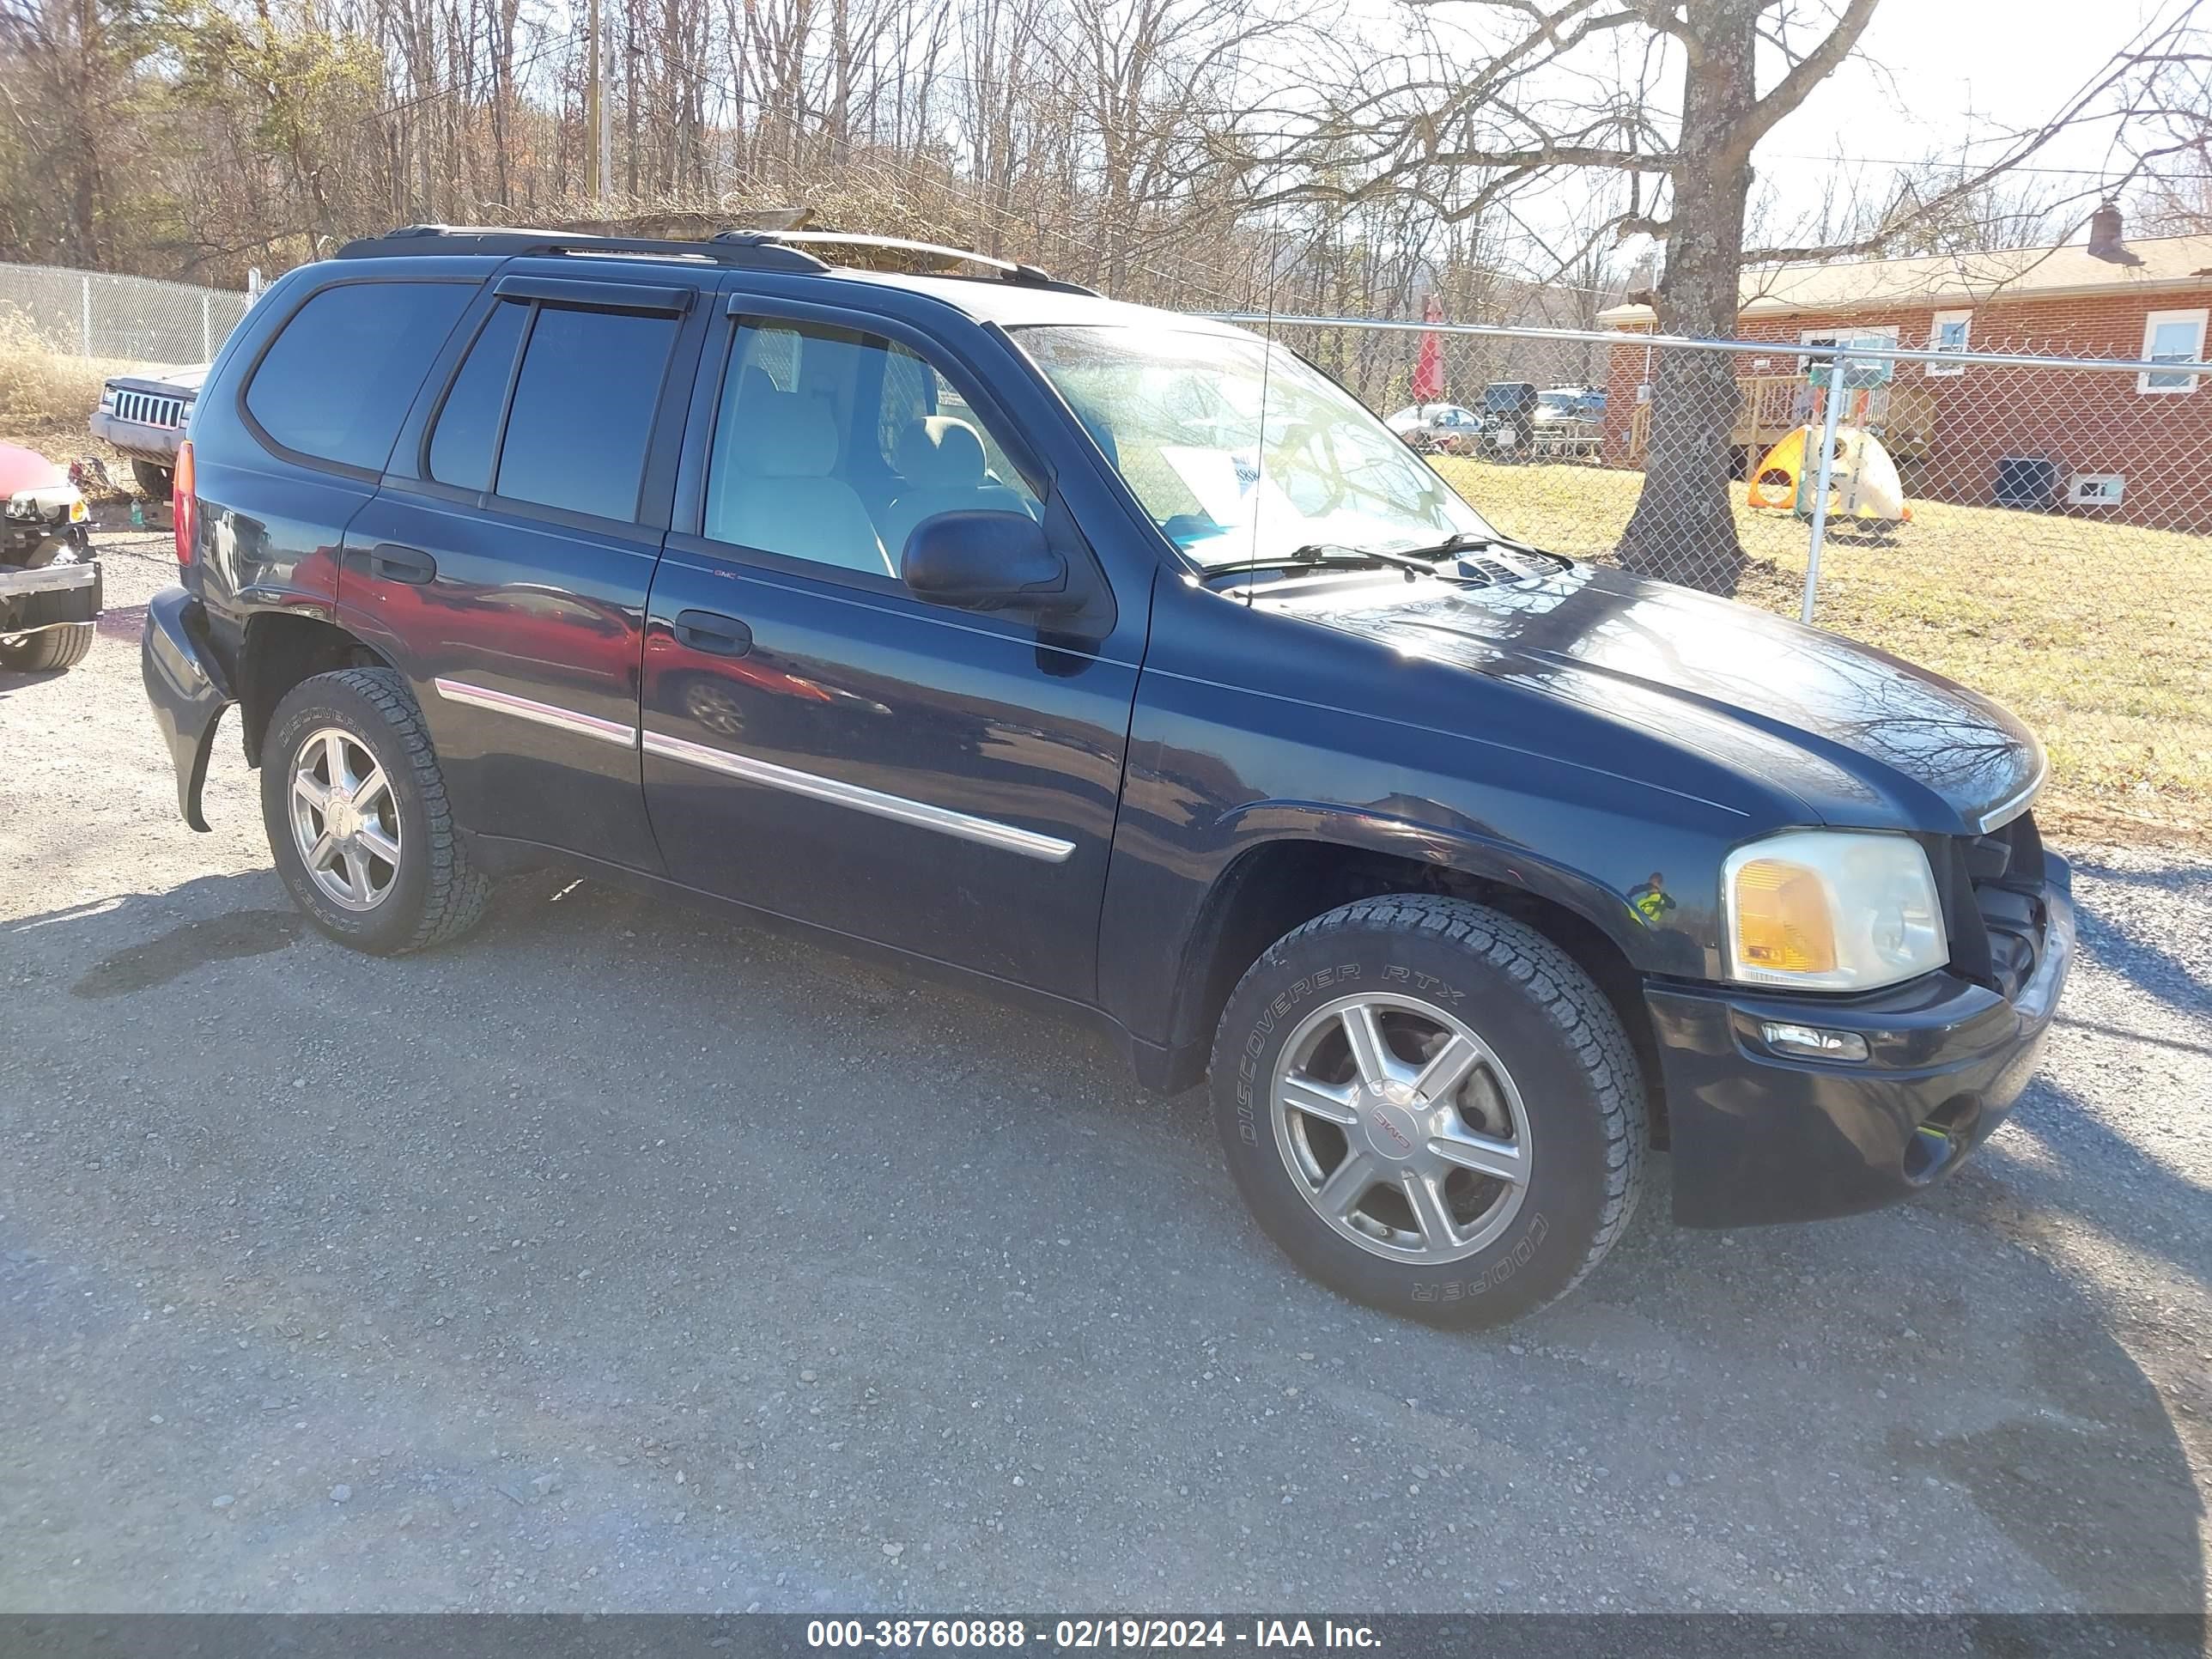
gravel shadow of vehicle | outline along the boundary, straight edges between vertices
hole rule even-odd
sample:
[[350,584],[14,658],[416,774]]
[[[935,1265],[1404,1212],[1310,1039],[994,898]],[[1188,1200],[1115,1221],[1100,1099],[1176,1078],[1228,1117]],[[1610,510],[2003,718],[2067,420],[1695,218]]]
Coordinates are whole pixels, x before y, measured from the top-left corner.
[[561,876],[510,883],[483,930],[443,952],[378,963],[281,927],[273,877],[260,871],[0,926],[0,975],[21,1087],[0,1109],[16,1158],[0,1194],[0,1370],[52,1384],[25,1392],[0,1528],[23,1545],[0,1572],[0,1604],[44,1607],[556,1607],[1131,1605],[2203,1611],[2197,1477],[2155,1370],[2167,1361],[2090,1261],[2008,1225],[1984,1191],[2107,1218],[2130,1202],[2129,1144],[2084,1142],[2057,1199],[1996,1146],[1943,1200],[1823,1225],[1700,1235],[1666,1224],[1664,1167],[1630,1237],[1576,1297],[1508,1331],[1454,1336],[1352,1306],[1298,1279],[1237,1207],[1198,1098],[1146,1096],[1096,1036],[777,937]]

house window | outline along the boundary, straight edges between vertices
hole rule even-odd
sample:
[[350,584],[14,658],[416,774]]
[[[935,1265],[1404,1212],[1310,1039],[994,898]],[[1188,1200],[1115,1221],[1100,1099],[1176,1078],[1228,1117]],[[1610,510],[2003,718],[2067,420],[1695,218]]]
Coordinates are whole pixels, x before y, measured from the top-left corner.
[[[1801,343],[1808,345],[1840,345],[1855,350],[1887,351],[1898,347],[1899,332],[1896,325],[1839,330],[1834,328],[1802,331]],[[1893,358],[1859,359],[1848,365],[1844,388],[1850,392],[1887,385],[1895,368]],[[1828,382],[1827,361],[1801,356],[1797,360],[1798,373],[1812,380],[1815,385],[1825,386]]]
[[[1929,350],[1962,353],[1969,349],[1972,310],[1966,309],[1936,311],[1932,314],[1929,339]],[[1929,362],[1923,365],[1928,376],[1954,377],[1963,374],[1964,365]]]
[[[2193,310],[2153,311],[2146,318],[2142,356],[2149,362],[2201,362],[2205,338],[2208,311],[2200,307]],[[2193,374],[2142,372],[2138,375],[2138,391],[2147,394],[2188,393],[2196,391],[2198,377]]]

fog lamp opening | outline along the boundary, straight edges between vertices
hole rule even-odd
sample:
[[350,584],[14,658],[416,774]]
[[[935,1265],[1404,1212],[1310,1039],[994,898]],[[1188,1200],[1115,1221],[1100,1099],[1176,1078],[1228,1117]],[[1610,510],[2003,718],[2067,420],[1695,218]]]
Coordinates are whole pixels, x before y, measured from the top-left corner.
[[1767,1046],[1777,1053],[1830,1060],[1855,1062],[1864,1061],[1869,1056],[1866,1039],[1859,1034],[1798,1024],[1768,1021],[1761,1024],[1761,1035]]

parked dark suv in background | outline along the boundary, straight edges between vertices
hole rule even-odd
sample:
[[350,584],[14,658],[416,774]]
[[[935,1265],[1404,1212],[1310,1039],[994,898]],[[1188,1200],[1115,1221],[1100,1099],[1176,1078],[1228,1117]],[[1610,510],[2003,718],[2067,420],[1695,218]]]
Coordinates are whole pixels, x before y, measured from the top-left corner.
[[[1499,536],[1352,398],[1301,361],[1237,328],[1111,302],[1024,266],[866,240],[751,234],[675,245],[425,228],[350,246],[272,288],[213,365],[178,463],[178,586],[149,609],[144,674],[193,825],[218,717],[235,702],[279,874],[318,927],[362,950],[397,954],[453,939],[477,918],[493,877],[548,861],[799,926],[1097,1020],[1156,1087],[1210,1083],[1230,1170],[1263,1226],[1300,1265],[1346,1291],[1419,1316],[1472,1324],[1513,1316],[1571,1288],[1620,1233],[1652,1144],[1672,1147],[1678,1218],[1708,1226],[1842,1213],[1898,1198],[1947,1173],[2002,1119],[2033,1066],[2069,957],[2068,876],[2028,814],[2045,764],[2034,738],[1985,699],[1894,659],[1764,613],[1545,554]],[[831,268],[818,256],[957,266],[968,276]]]

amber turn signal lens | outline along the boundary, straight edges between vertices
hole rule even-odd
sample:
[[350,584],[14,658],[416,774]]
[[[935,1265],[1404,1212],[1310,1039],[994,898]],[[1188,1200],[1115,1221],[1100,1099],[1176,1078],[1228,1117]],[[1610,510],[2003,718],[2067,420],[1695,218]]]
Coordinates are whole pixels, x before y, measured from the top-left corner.
[[1788,861],[1763,858],[1744,865],[1736,876],[1735,959],[1739,963],[1770,971],[1811,973],[1827,972],[1836,967],[1836,950],[1832,916],[1821,879],[1814,871]]
[[179,443],[173,471],[173,518],[175,556],[180,568],[191,563],[195,550],[197,512],[196,470],[193,447],[189,438]]

